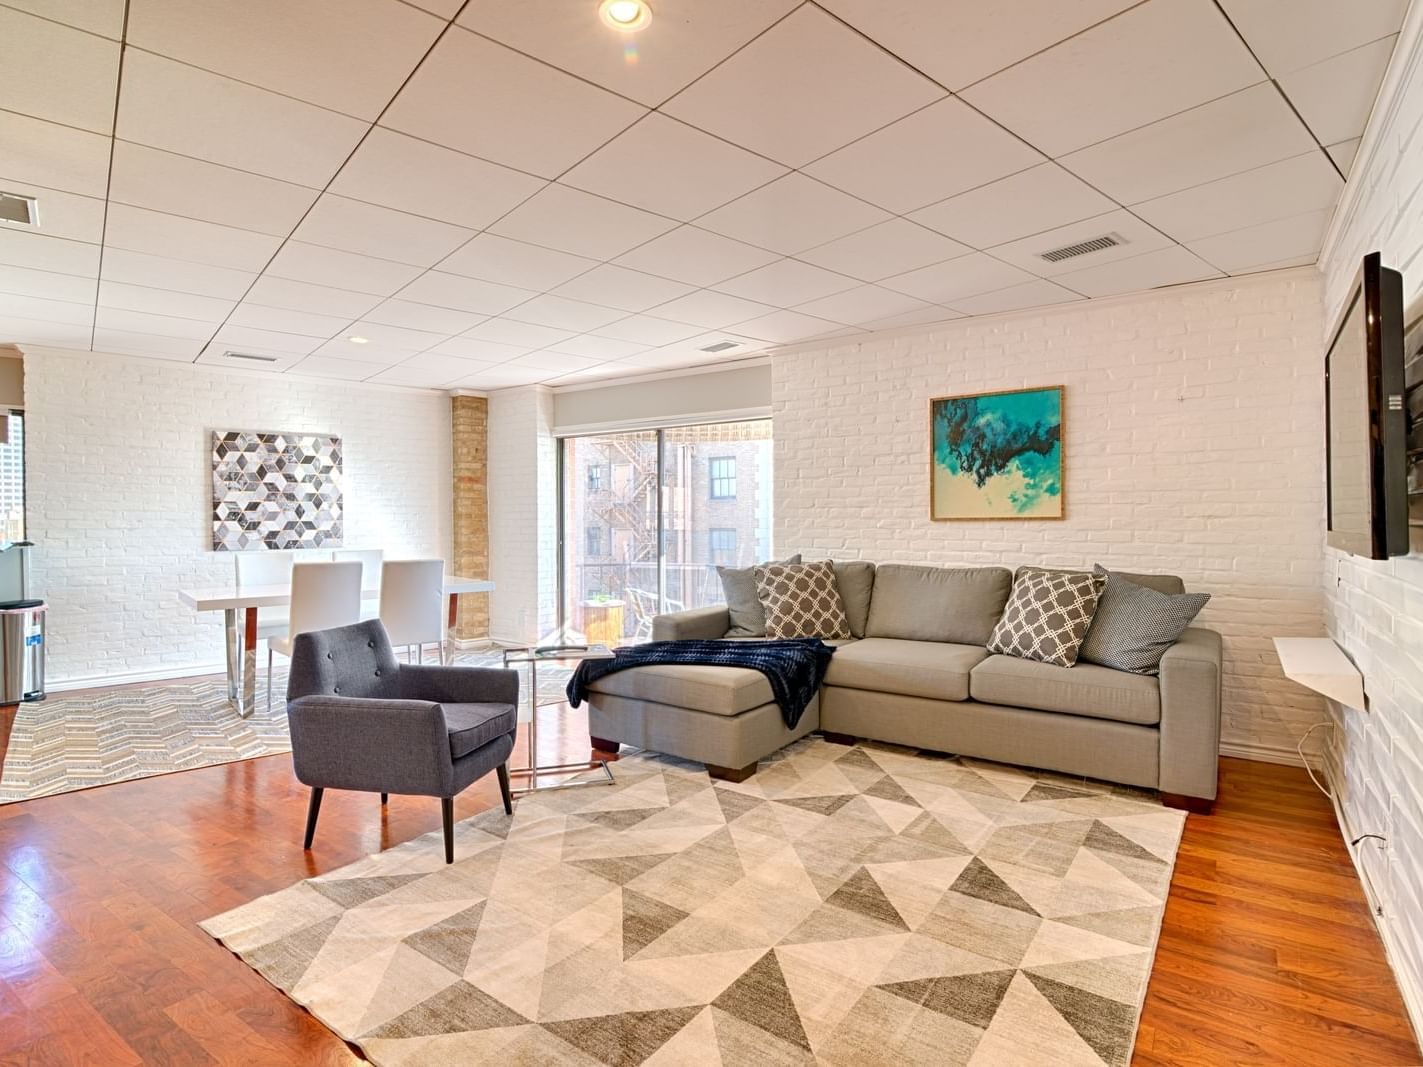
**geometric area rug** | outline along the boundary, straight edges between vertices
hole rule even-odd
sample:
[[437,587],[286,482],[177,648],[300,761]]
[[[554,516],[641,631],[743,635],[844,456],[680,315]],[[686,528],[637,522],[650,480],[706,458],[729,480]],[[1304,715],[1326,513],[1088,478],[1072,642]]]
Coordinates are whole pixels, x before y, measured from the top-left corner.
[[873,743],[845,747],[811,736],[764,760],[744,783],[713,782],[699,764],[641,752],[612,763],[615,786],[525,795],[512,818],[491,810],[456,826],[456,864],[446,866],[434,833],[206,920],[204,929],[377,1064],[737,1065],[746,1064],[1126,1065],[1130,1057],[1184,819],[1144,791]]

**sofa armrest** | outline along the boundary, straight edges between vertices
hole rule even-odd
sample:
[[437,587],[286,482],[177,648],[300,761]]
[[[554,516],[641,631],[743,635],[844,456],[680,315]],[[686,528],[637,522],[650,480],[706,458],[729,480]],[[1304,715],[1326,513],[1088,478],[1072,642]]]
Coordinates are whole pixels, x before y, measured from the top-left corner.
[[1159,787],[1162,792],[1213,800],[1217,793],[1221,716],[1222,642],[1218,632],[1193,626],[1162,657],[1159,676],[1161,706]]
[[451,703],[491,703],[518,704],[519,678],[517,671],[511,669],[429,665],[407,665],[400,666],[398,677],[399,696],[405,700]]
[[715,640],[724,637],[730,626],[729,610],[725,604],[656,616],[653,620],[652,640]]
[[301,783],[315,787],[445,796],[453,793],[453,764],[443,709],[437,701],[368,699],[311,694],[289,702],[287,707],[295,772]]

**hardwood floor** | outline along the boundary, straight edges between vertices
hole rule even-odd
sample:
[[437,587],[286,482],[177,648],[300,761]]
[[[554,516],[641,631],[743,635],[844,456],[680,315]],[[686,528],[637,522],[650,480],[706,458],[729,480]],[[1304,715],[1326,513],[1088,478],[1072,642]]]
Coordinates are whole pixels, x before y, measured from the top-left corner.
[[[197,921],[440,826],[437,801],[394,796],[384,811],[375,795],[328,792],[312,853],[300,849],[308,793],[292,776],[289,756],[278,755],[0,807],[0,1065],[241,1064],[245,1067],[358,1063],[351,1049],[198,929]],[[1328,803],[1298,769],[1225,759],[1221,798],[1212,817],[1189,816],[1133,1060],[1139,1066],[1270,1064],[1387,1067],[1423,1063]],[[540,754],[547,763],[586,757],[586,719],[578,712],[547,707],[540,721]],[[456,814],[461,819],[500,802],[492,774],[457,799]],[[13,710],[0,709],[0,753]]]

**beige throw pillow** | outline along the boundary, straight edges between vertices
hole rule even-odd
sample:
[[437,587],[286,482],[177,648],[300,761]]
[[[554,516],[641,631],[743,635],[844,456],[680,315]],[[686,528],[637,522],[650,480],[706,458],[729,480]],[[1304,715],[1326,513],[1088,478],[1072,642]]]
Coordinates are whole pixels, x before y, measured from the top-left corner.
[[758,598],[765,611],[766,621],[765,633],[768,638],[776,639],[800,637],[848,638],[852,635],[831,560],[797,564],[768,564],[755,567],[755,578]]

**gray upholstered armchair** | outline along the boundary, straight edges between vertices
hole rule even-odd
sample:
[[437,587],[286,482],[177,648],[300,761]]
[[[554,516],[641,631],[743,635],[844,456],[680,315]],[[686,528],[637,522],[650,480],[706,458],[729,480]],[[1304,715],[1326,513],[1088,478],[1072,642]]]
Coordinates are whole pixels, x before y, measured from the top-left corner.
[[507,763],[513,747],[517,720],[518,675],[509,670],[399,664],[382,623],[376,620],[298,635],[294,643],[287,692],[287,707],[296,777],[311,789],[304,847],[310,849],[325,788],[380,792],[383,805],[390,793],[441,797],[446,863],[453,862],[453,797],[491,770],[497,770],[505,811],[513,813]]

